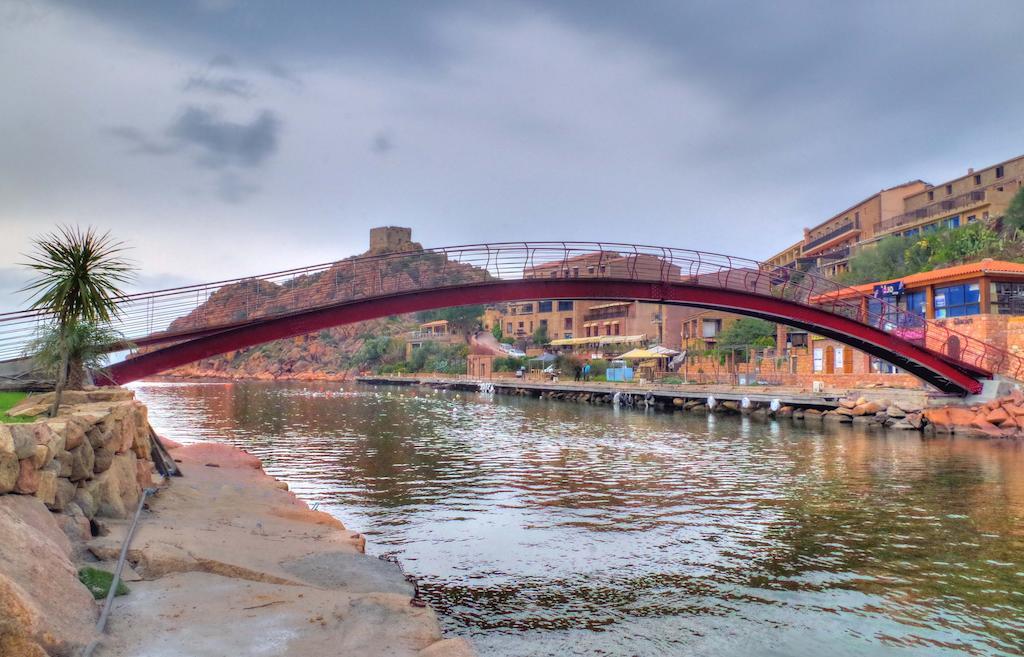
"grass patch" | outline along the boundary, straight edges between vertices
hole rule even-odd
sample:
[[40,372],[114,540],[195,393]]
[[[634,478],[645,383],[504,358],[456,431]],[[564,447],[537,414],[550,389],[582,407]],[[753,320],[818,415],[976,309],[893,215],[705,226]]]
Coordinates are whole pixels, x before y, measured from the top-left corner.
[[8,416],[6,412],[27,397],[27,393],[21,392],[0,392],[0,423],[24,423],[36,421],[36,417],[26,416]]
[[[90,567],[83,567],[78,572],[79,579],[90,591],[97,600],[106,598],[113,580],[113,574],[105,571]],[[129,593],[129,590],[123,581],[119,581],[115,595],[120,596]]]

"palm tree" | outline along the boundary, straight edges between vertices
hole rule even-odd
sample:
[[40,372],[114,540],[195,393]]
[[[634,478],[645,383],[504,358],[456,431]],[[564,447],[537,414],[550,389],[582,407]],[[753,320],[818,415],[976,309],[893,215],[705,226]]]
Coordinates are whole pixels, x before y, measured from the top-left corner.
[[86,338],[109,335],[104,329],[120,312],[117,302],[125,297],[119,286],[130,281],[133,269],[129,262],[121,257],[124,247],[123,243],[114,240],[108,232],[100,234],[92,227],[83,230],[78,227],[61,226],[56,231],[34,240],[35,252],[27,255],[28,261],[24,264],[39,274],[21,291],[31,292],[34,299],[31,308],[45,310],[53,316],[52,338],[37,340],[37,348],[49,343],[49,351],[60,354],[56,369],[55,401],[50,416],[57,414],[63,390],[69,385],[81,387],[84,377],[83,359],[88,359],[96,349]]

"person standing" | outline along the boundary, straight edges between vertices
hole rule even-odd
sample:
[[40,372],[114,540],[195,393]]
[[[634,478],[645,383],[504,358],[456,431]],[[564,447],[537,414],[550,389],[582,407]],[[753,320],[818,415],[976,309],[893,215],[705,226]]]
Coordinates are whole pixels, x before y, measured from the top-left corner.
[[583,368],[583,375],[584,381],[589,381],[591,366],[589,362],[586,362]]

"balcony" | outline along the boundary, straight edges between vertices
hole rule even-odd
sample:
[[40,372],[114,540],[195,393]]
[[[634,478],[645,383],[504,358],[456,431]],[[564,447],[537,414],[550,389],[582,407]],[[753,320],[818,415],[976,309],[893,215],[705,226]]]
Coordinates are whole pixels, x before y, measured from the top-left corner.
[[976,205],[989,200],[989,190],[975,190],[966,193],[929,204],[916,210],[898,215],[886,220],[874,224],[874,232],[877,234],[890,231],[901,226],[915,223],[928,217],[945,214],[951,211]]
[[848,246],[821,254],[817,257],[824,262],[833,262],[847,259],[850,255],[852,249]]
[[859,226],[857,221],[851,221],[819,237],[807,242],[803,246],[803,253],[806,254],[816,248],[832,241],[853,231],[859,231]]
[[628,317],[631,304],[614,304],[616,305],[598,306],[594,306],[589,311],[584,314],[583,321],[587,322],[591,321],[611,319]]

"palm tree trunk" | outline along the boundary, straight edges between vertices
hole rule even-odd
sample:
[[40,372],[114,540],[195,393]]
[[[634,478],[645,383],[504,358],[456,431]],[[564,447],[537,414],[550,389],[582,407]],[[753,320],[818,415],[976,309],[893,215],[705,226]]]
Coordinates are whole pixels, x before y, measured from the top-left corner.
[[72,390],[82,390],[85,380],[85,371],[80,352],[68,357],[68,366],[66,384],[66,388]]
[[49,413],[50,417],[56,417],[58,413],[63,392],[67,381],[70,356],[66,347],[62,355],[61,365],[58,373],[55,388],[55,393],[53,405]]

